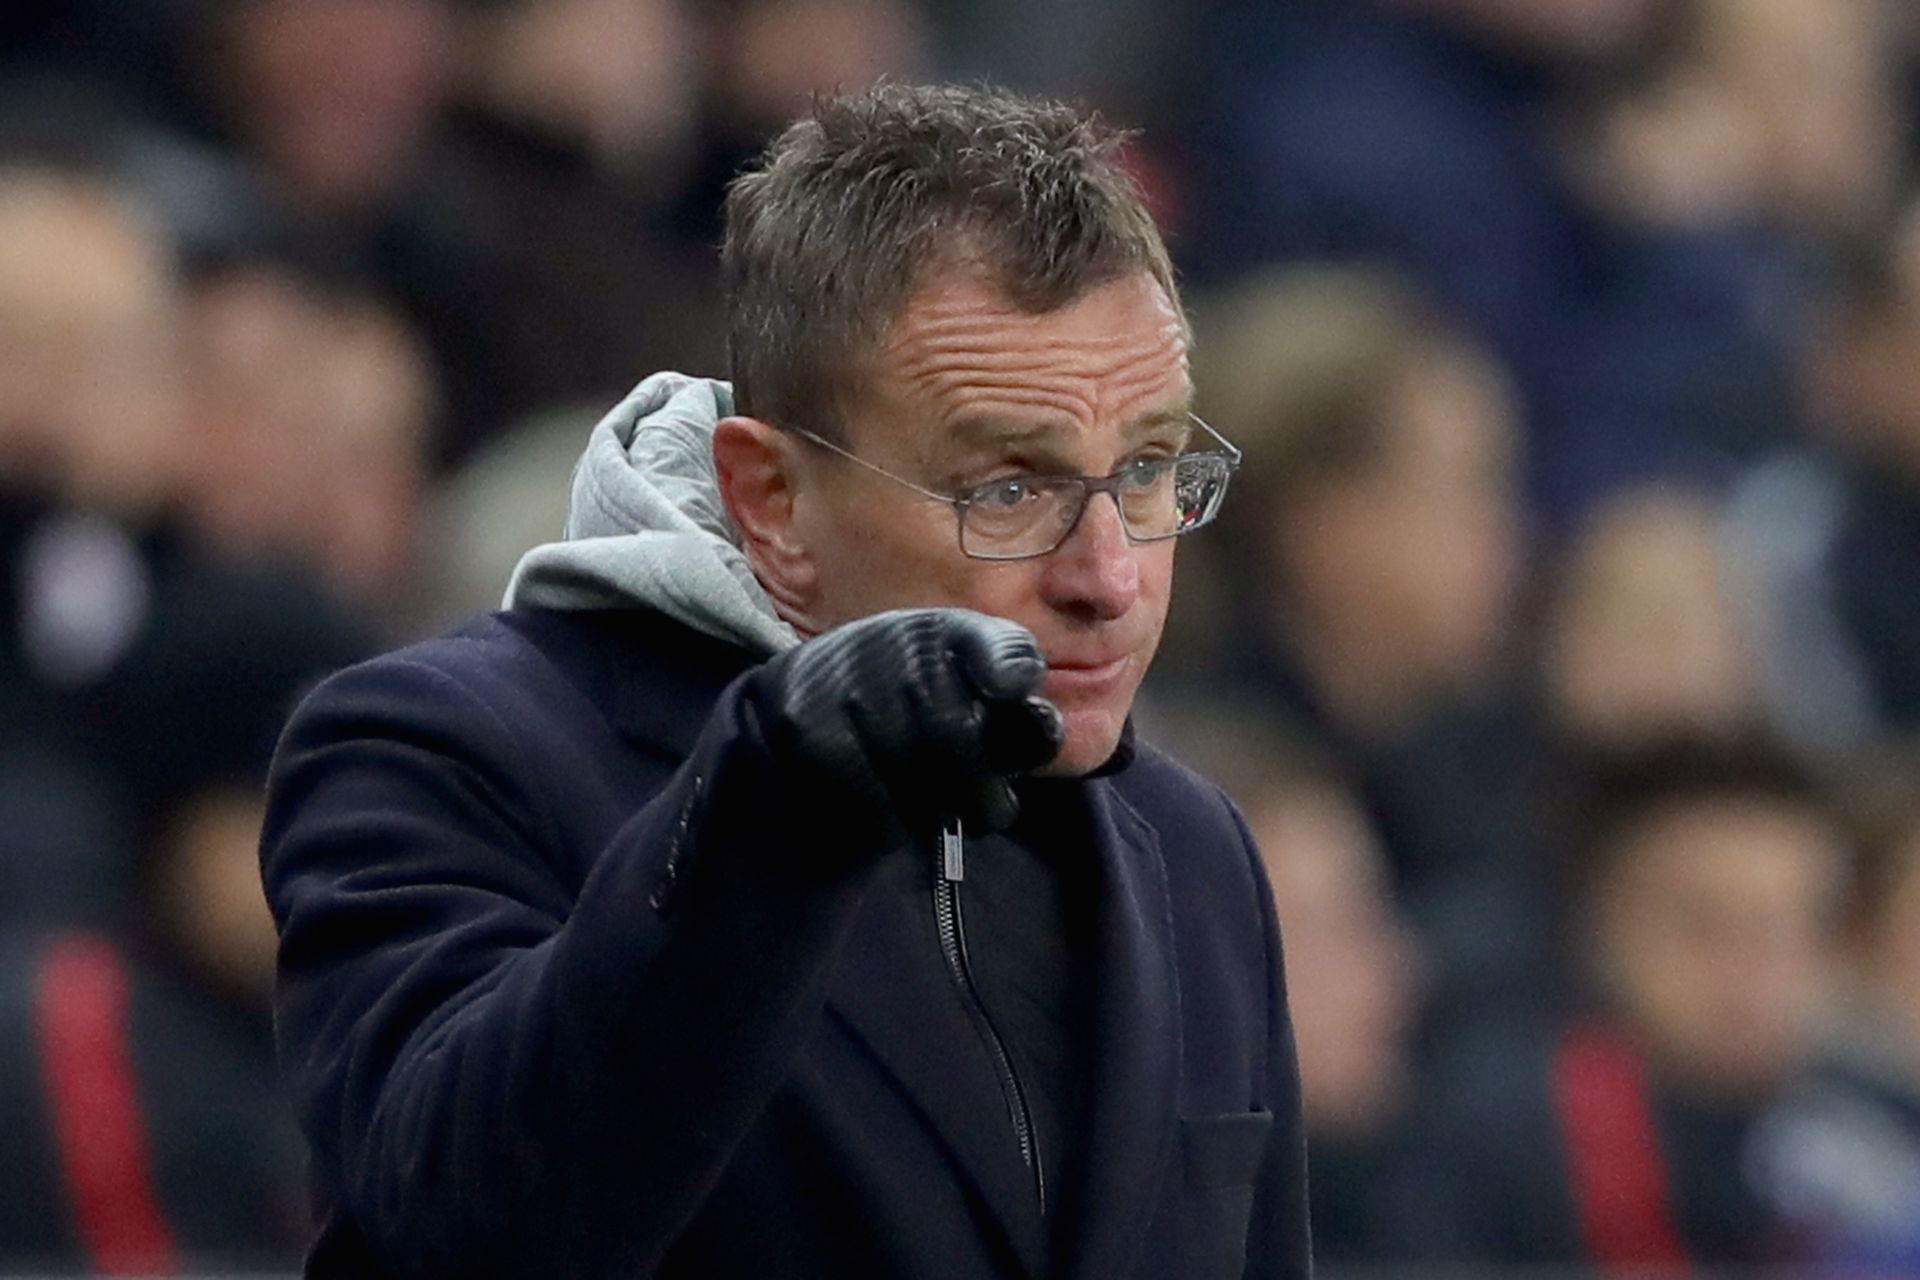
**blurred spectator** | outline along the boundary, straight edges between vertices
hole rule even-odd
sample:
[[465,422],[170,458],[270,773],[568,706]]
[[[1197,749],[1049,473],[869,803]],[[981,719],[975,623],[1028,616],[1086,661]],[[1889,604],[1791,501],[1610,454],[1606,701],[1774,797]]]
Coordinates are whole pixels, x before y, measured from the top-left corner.
[[[499,341],[492,332],[497,250],[462,209],[459,191],[450,188],[441,151],[463,27],[452,0],[225,0],[195,6],[181,17],[168,45],[175,90],[161,106],[159,119],[172,129],[239,161],[240,187],[256,186],[249,213],[283,225],[276,237],[340,263],[404,307],[445,370],[449,428],[433,442],[444,455],[497,428],[513,410],[508,382],[495,369]],[[148,164],[148,180],[160,189],[190,181],[180,165]],[[185,212],[194,202],[175,191],[173,202]]]
[[1727,586],[1718,504],[1706,497],[1671,488],[1624,491],[1593,510],[1560,561],[1545,629],[1542,681],[1549,717],[1558,736],[1577,751],[1624,755],[1675,738],[1732,740],[1760,728],[1761,712],[1756,676]]
[[1768,711],[1781,733],[1824,768],[1843,769],[1853,753],[1872,746],[1877,734],[1920,730],[1920,310],[1920,253],[1897,244],[1863,254],[1817,332],[1802,377],[1811,434],[1798,446],[1768,459],[1743,477],[1732,504],[1727,537],[1745,629],[1754,637]]
[[1794,255],[1741,222],[1672,226],[1630,225],[1593,205],[1572,177],[1561,121],[1577,91],[1632,61],[1681,0],[1300,0],[1222,5],[1198,44],[1203,119],[1192,136],[1202,222],[1191,245],[1193,265],[1213,277],[1277,259],[1380,260],[1399,268],[1440,300],[1511,368],[1523,398],[1533,495],[1558,519],[1620,485],[1666,474],[1710,478],[1784,432],[1777,381],[1795,326],[1779,314],[1797,283]]
[[[300,581],[250,571],[211,556],[187,534],[178,515],[191,450],[179,336],[184,305],[166,244],[120,193],[97,180],[53,171],[0,167],[0,442],[0,555],[5,562],[0,675],[0,757],[38,768],[55,759],[74,785],[42,792],[94,798],[74,816],[72,830],[99,832],[101,814],[119,813],[124,825],[144,820],[157,801],[200,772],[220,726],[243,724],[268,747],[278,723],[252,710],[265,702],[284,712],[301,683],[367,651],[363,630]],[[51,814],[18,830],[49,832],[49,847],[14,851],[37,872],[17,877],[23,892],[42,887],[56,901],[71,876],[117,892],[79,917],[93,921],[122,905],[126,876],[118,873],[130,835],[86,849],[59,833],[70,829]],[[10,915],[31,914],[31,900],[8,904]]]
[[[148,519],[163,500],[179,447],[174,368],[166,337],[177,311],[168,265],[149,227],[111,193],[45,170],[0,169],[0,556],[6,570],[0,577],[0,788],[12,801],[3,846],[6,871],[0,917],[15,922],[49,913],[70,921],[99,921],[125,899],[134,813],[101,768],[85,727],[72,724],[73,689],[99,679],[125,657],[139,630],[151,591],[136,546],[114,522],[73,507],[73,500],[111,506],[136,520]],[[112,433],[120,422],[131,431],[123,453]]]
[[304,1194],[304,1147],[276,1076],[269,1003],[277,942],[258,879],[258,851],[266,758],[288,701],[305,686],[291,683],[270,696],[253,689],[231,697],[220,715],[197,725],[193,769],[175,775],[166,794],[149,797],[133,900],[112,932],[22,927],[0,936],[0,1017],[8,1049],[0,1052],[0,1123],[9,1135],[9,1158],[0,1169],[0,1267],[135,1274],[292,1267],[310,1237]]
[[272,176],[275,187],[298,207],[322,218],[357,220],[378,216],[415,178],[452,83],[455,16],[447,0],[228,0],[207,7],[210,20],[200,51],[210,107],[225,135],[235,140]]
[[461,462],[490,436],[557,407],[616,400],[648,368],[723,373],[725,359],[717,281],[718,212],[725,185],[814,92],[924,71],[933,57],[917,7],[902,0],[740,0],[697,6],[679,0],[505,0],[469,19],[469,47],[427,208],[438,245],[413,284],[397,276],[447,370],[451,431],[441,460]]
[[0,1119],[9,1134],[9,1158],[0,1174],[0,1266],[13,1271],[159,1275],[199,1270],[289,1269],[297,1263],[305,1237],[302,1145],[274,1075],[270,1028],[262,1015],[245,1021],[184,980],[97,933],[64,933],[41,939],[16,936],[0,941],[0,1015],[11,1047],[0,1055]]
[[1594,1263],[1620,1270],[1779,1263],[1791,1258],[1791,1243],[1756,1181],[1756,1125],[1808,1061],[1834,993],[1838,918],[1849,865],[1843,838],[1811,790],[1791,769],[1762,753],[1675,749],[1641,757],[1608,775],[1587,818],[1567,934],[1593,992],[1590,1011],[1536,1036],[1492,1038],[1457,1058],[1422,1117],[1422,1137],[1393,1172],[1392,1203],[1414,1255],[1433,1261],[1552,1264]]
[[180,320],[180,304],[171,262],[158,233],[124,198],[50,171],[13,170],[0,188],[0,217],[8,234],[0,237],[0,408],[8,472],[60,489],[83,505],[104,507],[139,517],[150,516],[169,500],[181,474],[183,429],[177,355],[172,334]]
[[869,83],[884,76],[907,76],[926,71],[932,48],[918,6],[898,0],[733,0],[718,23],[711,56],[717,93],[734,123],[761,133],[793,118],[814,94]]
[[1183,554],[1218,558],[1217,608],[1183,599],[1179,638],[1191,652],[1161,670],[1163,683],[1182,668],[1211,669],[1230,695],[1292,721],[1322,743],[1355,784],[1385,844],[1395,884],[1437,963],[1431,1010],[1440,1023],[1543,997],[1549,973],[1541,865],[1547,759],[1536,749],[1527,711],[1503,685],[1515,591],[1523,553],[1512,398],[1499,368],[1403,285],[1379,273],[1316,267],[1263,276],[1236,293],[1197,300],[1200,407],[1247,454],[1219,536]]
[[1820,1265],[1822,1275],[1877,1277],[1920,1274],[1920,807],[1916,807],[1914,762],[1909,751],[1897,770],[1882,769],[1862,817],[1866,828],[1865,856],[1848,915],[1848,994],[1832,1019],[1824,1051],[1815,1073],[1765,1128],[1760,1166],[1776,1201],[1801,1234],[1806,1261]]
[[871,82],[884,76],[910,80],[923,77],[935,58],[930,35],[918,6],[909,0],[722,0],[702,9],[708,16],[708,82],[701,114],[701,149],[678,215],[683,232],[703,244],[718,245],[720,203],[726,185],[772,133],[789,121],[810,95]]
[[704,63],[699,29],[683,0],[510,0],[482,13],[474,29],[476,44],[469,62],[468,96],[553,139],[570,141],[603,170],[671,188],[670,178],[691,147]]
[[1731,218],[1781,222],[1831,240],[1868,231],[1885,221],[1895,197],[1904,128],[1892,54],[1892,11],[1877,0],[1691,0],[1666,42],[1666,53],[1635,72],[1640,84],[1616,95],[1608,114],[1595,197],[1628,216],[1655,222],[1704,223]]
[[1263,662],[1310,714],[1343,739],[1380,743],[1406,735],[1438,710],[1487,689],[1500,668],[1522,552],[1516,488],[1516,434],[1510,390],[1499,369],[1404,286],[1377,272],[1304,269],[1262,277],[1232,295],[1199,302],[1202,407],[1247,453],[1229,519],[1233,537],[1213,548],[1230,557],[1235,599],[1248,613],[1218,637],[1229,660]]
[[263,263],[226,270],[196,284],[188,315],[194,444],[183,490],[187,515],[204,538],[233,559],[291,565],[325,583],[345,604],[366,618],[392,621],[415,577],[415,519],[437,405],[431,367],[404,322],[373,298],[345,293]]
[[[93,92],[148,104],[133,162],[183,229],[258,236],[263,225],[306,257],[325,257],[400,304],[429,345],[449,409],[433,442],[436,463],[448,463],[519,418],[552,402],[623,393],[641,370],[668,365],[711,367],[721,360],[709,245],[683,238],[674,226],[692,146],[688,125],[705,72],[687,8],[677,0],[585,0],[464,5],[448,0],[224,0],[175,6],[136,42],[165,74],[127,77],[166,88],[127,95],[124,81]],[[74,41],[56,41],[63,65],[102,70]],[[86,29],[111,30],[103,18],[73,16]],[[62,100],[87,100],[85,87],[62,87]]]
[[[687,233],[675,222],[698,155],[697,111],[707,74],[702,29],[682,0],[510,0],[473,15],[461,80],[435,177],[442,218],[474,247],[467,280],[484,310],[456,321],[483,330],[442,349],[454,377],[456,436],[445,456],[463,459],[485,436],[559,404],[615,402],[648,369],[723,372],[724,352],[717,291],[717,240]],[[485,405],[459,390],[468,381],[489,388]],[[485,415],[484,429],[468,421],[474,411]]]
[[312,681],[368,648],[360,630],[301,582],[252,572],[211,556],[184,528],[179,509],[195,461],[181,338],[186,304],[167,242],[123,193],[94,175],[0,166],[0,507],[0,603],[0,793],[30,801],[21,821],[9,810],[0,993],[8,1050],[0,1054],[0,1119],[12,1141],[0,1184],[0,1260],[13,1264],[129,1272],[203,1263],[287,1266],[301,1244],[297,1140],[275,1084],[264,996],[272,941],[256,871],[260,777],[285,712]]
[[1422,962],[1390,893],[1383,853],[1363,811],[1337,776],[1273,726],[1226,705],[1197,704],[1160,708],[1153,732],[1182,758],[1225,788],[1242,810],[1262,852],[1281,924],[1307,1124],[1315,1259],[1322,1264],[1376,1260],[1396,1237],[1384,1219],[1375,1187],[1411,1098],[1415,1070],[1412,1036]]

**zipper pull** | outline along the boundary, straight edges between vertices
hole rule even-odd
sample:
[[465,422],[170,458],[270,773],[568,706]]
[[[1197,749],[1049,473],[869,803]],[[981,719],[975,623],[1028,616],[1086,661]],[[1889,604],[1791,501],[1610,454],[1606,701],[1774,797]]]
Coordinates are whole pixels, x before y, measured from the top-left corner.
[[964,877],[963,830],[960,820],[954,819],[943,828],[940,836],[943,873],[945,880],[956,883],[961,882]]

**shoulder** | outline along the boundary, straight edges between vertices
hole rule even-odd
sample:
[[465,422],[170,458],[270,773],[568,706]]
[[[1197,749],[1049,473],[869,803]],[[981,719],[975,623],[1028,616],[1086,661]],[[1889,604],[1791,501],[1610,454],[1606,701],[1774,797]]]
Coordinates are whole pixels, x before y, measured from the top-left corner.
[[475,619],[454,630],[392,650],[343,668],[321,683],[307,699],[304,707],[375,698],[384,693],[400,696],[452,685],[476,689],[504,688],[525,679],[532,668],[529,660],[537,651],[504,614],[490,614]]
[[442,778],[449,767],[473,777],[470,786],[497,799],[546,790],[580,765],[574,757],[584,744],[609,742],[605,714],[583,690],[580,676],[541,642],[541,635],[510,614],[495,614],[474,620],[454,631],[355,664],[326,679],[299,705],[281,736],[268,789],[278,806],[318,784],[375,775],[383,789],[407,779]]
[[496,691],[549,682],[560,674],[545,657],[542,635],[552,624],[528,626],[524,617],[504,612],[482,615],[451,631],[382,654],[342,670],[315,692],[337,695],[341,692],[389,688],[399,691],[422,685],[455,684],[478,691]]
[[667,719],[713,693],[741,666],[735,651],[660,616],[634,611],[576,612],[516,610],[484,615],[455,630],[382,655],[339,672],[317,688],[298,712],[293,726],[346,723],[372,729],[454,727],[524,737],[545,731],[576,732],[589,724],[602,725],[641,703],[657,708],[659,718]]
[[270,809],[277,820],[309,801],[316,787],[358,812],[370,804],[396,805],[456,802],[516,816],[539,812],[564,828],[595,798],[604,806],[658,780],[660,766],[683,759],[728,680],[749,660],[738,651],[658,615],[636,611],[570,612],[529,610],[489,614],[455,630],[349,667],[324,681],[299,707],[282,735],[269,781]]

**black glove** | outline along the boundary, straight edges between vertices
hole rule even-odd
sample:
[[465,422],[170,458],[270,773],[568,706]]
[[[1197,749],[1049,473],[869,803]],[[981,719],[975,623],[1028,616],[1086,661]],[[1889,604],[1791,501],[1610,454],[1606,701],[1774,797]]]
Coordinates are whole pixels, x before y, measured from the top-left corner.
[[987,830],[1002,830],[1013,822],[1018,806],[1008,779],[1049,762],[1060,748],[1064,732],[1058,710],[1037,694],[1048,669],[1031,632],[1010,621],[959,608],[884,612],[829,631],[773,659],[750,678],[748,697],[768,746],[804,787],[813,788],[850,839],[863,830],[882,840],[930,828],[953,818]]

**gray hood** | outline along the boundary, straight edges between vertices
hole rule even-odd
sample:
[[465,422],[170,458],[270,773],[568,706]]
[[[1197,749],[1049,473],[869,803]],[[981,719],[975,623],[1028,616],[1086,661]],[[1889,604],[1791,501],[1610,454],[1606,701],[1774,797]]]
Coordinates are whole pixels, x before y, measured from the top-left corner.
[[719,494],[711,447],[715,423],[734,412],[729,383],[661,372],[646,379],[595,427],[574,472],[563,540],[538,546],[520,559],[507,589],[504,607],[579,610],[641,606],[655,609],[706,633],[762,653],[776,652],[799,642],[795,630],[781,620],[750,569]]

